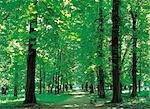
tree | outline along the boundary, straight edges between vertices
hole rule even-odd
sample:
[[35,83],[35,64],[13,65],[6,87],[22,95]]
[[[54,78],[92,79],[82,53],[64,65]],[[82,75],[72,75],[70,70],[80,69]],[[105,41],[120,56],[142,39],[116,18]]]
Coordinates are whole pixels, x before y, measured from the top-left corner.
[[103,30],[104,32],[103,27],[103,21],[104,23],[103,16],[103,0],[100,0],[99,7],[99,35],[100,33],[98,40],[98,49],[97,53],[99,61],[100,61],[98,65],[98,70],[97,68],[98,72],[98,76],[97,74],[98,78],[98,94],[100,98],[105,98],[104,83],[104,77],[103,62],[103,40],[104,34]]
[[40,90],[39,94],[42,94],[42,69],[40,64],[40,68],[39,71],[40,69],[39,80],[40,78],[39,82],[39,86]]
[[[48,93],[60,94],[73,88],[77,86],[78,88],[82,84],[85,90],[95,94],[98,90],[98,96],[102,98],[109,95],[106,92],[113,89],[113,95],[112,102],[117,103],[121,102],[121,95],[120,90],[127,90],[129,85],[131,91],[132,87],[131,84],[133,83],[133,89],[132,93],[135,93],[137,86],[148,86],[150,82],[149,73],[150,58],[149,53],[149,26],[148,28],[149,21],[148,4],[147,0],[143,1],[135,0],[122,1],[120,5],[120,0],[113,0],[113,10],[111,10],[112,6],[111,0],[68,0],[37,0],[38,4],[34,3],[35,0],[24,0],[20,1],[16,0],[1,0],[0,3],[0,67],[0,89],[3,94],[19,97],[26,93],[25,103],[36,103],[35,90],[42,95]],[[26,49],[28,42],[29,42],[28,53]],[[112,41],[111,38],[111,29],[112,31]],[[135,83],[139,80],[139,84]],[[27,83],[25,89],[25,81]],[[25,73],[27,69],[27,76]],[[111,23],[111,17],[112,15],[112,22]],[[112,50],[111,47],[111,42],[112,44]],[[26,61],[26,55],[27,59],[27,64]]]
[[119,49],[120,51],[119,44],[119,10],[120,0],[113,0],[112,18],[112,24],[113,22],[112,29],[112,73],[113,79],[112,77],[113,81],[113,95],[112,102],[114,103],[118,103],[122,101],[120,90],[120,54],[121,56]]
[[[31,14],[30,28],[29,32],[30,36],[29,41],[28,51],[27,64],[27,81],[26,86],[25,99],[24,103],[36,103],[35,90],[35,71],[36,55],[36,46],[35,48],[36,42],[36,37],[37,33],[35,29],[36,29],[37,25],[37,13],[36,15],[33,11]],[[32,8],[36,8],[35,7],[37,3],[37,1],[34,1],[36,2],[30,4]]]
[[[14,77],[14,96],[17,97],[18,95],[18,77],[19,79],[18,74],[18,69],[16,70],[15,70],[14,74],[15,72]],[[17,66],[17,65],[16,64],[16,66]]]
[[133,88],[131,96],[133,96],[133,97],[137,95],[137,83],[136,78],[137,64],[136,66],[137,62],[137,38],[135,32],[136,34],[136,27],[137,19],[136,21],[137,17],[137,13],[132,11],[131,12],[132,21],[133,35],[132,34],[133,42],[132,44],[133,48],[132,54],[133,52],[132,63],[132,78]]

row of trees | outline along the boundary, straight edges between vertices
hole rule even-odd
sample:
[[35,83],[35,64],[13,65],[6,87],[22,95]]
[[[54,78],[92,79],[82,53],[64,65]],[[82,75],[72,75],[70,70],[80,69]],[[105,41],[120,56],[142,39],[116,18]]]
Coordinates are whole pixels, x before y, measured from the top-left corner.
[[[52,93],[54,88],[55,94],[59,94],[62,91],[72,89],[74,83],[82,84],[86,91],[89,84],[91,91],[93,94],[95,83],[97,86],[99,98],[106,98],[105,92],[106,86],[113,86],[113,95],[112,102],[122,102],[121,91],[122,87],[133,85],[131,96],[137,96],[137,79],[140,87],[142,83],[145,85],[149,83],[148,76],[148,64],[149,66],[148,45],[149,32],[147,27],[149,18],[148,13],[148,1],[130,0],[126,1],[114,0],[95,0],[84,1],[66,0],[60,1],[46,0],[14,1],[5,0],[5,1],[0,2],[1,19],[0,23],[1,45],[1,72],[0,76],[1,86],[3,88],[2,92],[4,93],[4,89],[14,89],[14,97],[25,88],[25,103],[36,103],[35,90],[39,91],[40,94],[47,91]],[[27,71],[27,75],[23,72]],[[25,62],[27,57],[27,63]],[[9,86],[9,88],[5,87]]]

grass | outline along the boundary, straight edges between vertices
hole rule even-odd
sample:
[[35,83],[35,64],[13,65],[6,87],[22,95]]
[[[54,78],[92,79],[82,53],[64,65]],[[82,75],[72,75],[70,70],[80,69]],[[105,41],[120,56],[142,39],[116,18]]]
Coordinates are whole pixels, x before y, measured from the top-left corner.
[[54,104],[58,104],[65,101],[66,100],[71,98],[73,96],[64,94],[59,95],[49,94],[40,94],[42,95],[37,95],[37,101],[44,104],[51,104],[49,103]]
[[33,106],[29,105],[24,105],[23,103],[24,97],[21,93],[18,98],[13,97],[12,95],[0,96],[0,109],[16,109],[17,106],[17,108],[26,109],[50,109],[48,108],[57,109],[70,109],[74,108],[85,109],[94,109],[98,108],[103,109],[108,109],[113,107],[114,109],[117,108],[137,109],[150,109],[150,92],[148,91],[143,91],[140,93],[139,93],[137,97],[133,98],[130,97],[129,93],[124,93],[122,94],[123,98],[123,102],[119,104],[117,104],[107,103],[111,101],[111,99],[112,95],[110,91],[108,92],[106,92],[106,97],[105,99],[101,99],[97,98],[96,102],[91,103],[91,99],[92,99],[96,96],[94,95],[89,95],[88,93],[82,92],[71,92],[58,95],[50,94],[40,94],[42,95],[37,94],[36,96],[38,104]]

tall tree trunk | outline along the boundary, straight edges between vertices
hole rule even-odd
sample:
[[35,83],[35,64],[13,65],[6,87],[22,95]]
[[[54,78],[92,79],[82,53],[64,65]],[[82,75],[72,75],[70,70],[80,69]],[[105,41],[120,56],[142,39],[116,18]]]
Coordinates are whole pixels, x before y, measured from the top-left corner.
[[57,94],[61,93],[60,92],[59,87],[60,82],[58,81],[60,81],[60,77],[58,73],[57,80],[58,80],[57,85]]
[[[31,103],[36,103],[35,90],[35,72],[36,56],[36,47],[35,49],[36,41],[36,33],[35,29],[37,25],[37,14],[32,14],[30,15],[34,17],[33,18],[30,22],[30,28],[29,32],[30,36],[29,41],[28,51],[27,64],[27,77],[26,86],[25,99],[24,103],[28,104]],[[34,6],[36,6],[37,2],[38,1],[35,1]]]
[[55,96],[57,93],[57,72],[56,70],[55,79]]
[[98,66],[98,92],[99,98],[105,98],[104,82],[104,78],[103,63],[102,65],[103,61],[103,36],[104,32],[103,27],[103,0],[100,0],[99,13],[99,29],[100,35],[98,39],[98,53],[97,51],[98,55],[98,59],[100,59],[99,62],[100,60],[100,64]]
[[131,96],[134,97],[137,95],[137,88],[136,73],[136,69],[137,65],[136,67],[137,61],[137,49],[136,51],[137,47],[137,38],[135,34],[136,32],[136,23],[137,13],[132,11],[131,12],[132,22],[133,26],[132,24],[133,32],[133,36],[132,34],[133,38],[133,45],[132,43],[133,47],[133,49],[132,56],[133,54],[132,61],[132,77],[133,87],[132,91]]
[[55,82],[55,75],[53,73],[52,83],[50,85],[50,93],[53,93],[53,90]]
[[59,63],[58,64],[57,63],[58,67],[59,72],[58,70],[57,83],[57,94],[61,93],[60,92],[60,88],[61,82],[60,84],[61,74],[61,70],[62,56],[62,52],[61,43],[60,46],[58,50],[58,58],[59,62],[58,60]]
[[19,85],[15,84],[14,89],[14,96],[17,97],[18,95],[18,86]]
[[60,89],[63,93],[63,75],[61,73],[60,85],[61,83],[60,88]]
[[112,73],[113,79],[112,77],[113,83],[113,95],[112,102],[115,103],[120,103],[122,100],[120,90],[120,64],[119,66],[120,62],[120,54],[121,56],[119,49],[120,51],[119,47],[119,43],[120,45],[119,40],[119,10],[120,0],[113,0],[112,18],[113,25],[112,28]]
[[140,89],[141,85],[141,80],[138,80],[138,90],[140,93],[141,89],[141,87]]
[[[46,82],[45,84],[46,78],[46,73],[47,72],[43,71],[43,93],[47,92],[46,91]],[[43,68],[44,70],[44,65]]]
[[18,95],[18,71],[15,71],[14,86],[14,96],[17,97]]
[[65,89],[65,84],[63,82],[63,88],[62,90],[64,93]]
[[53,83],[50,90],[50,93],[53,93],[53,89],[54,85]]
[[42,69],[40,64],[40,81],[39,86],[40,90],[39,94],[43,93],[42,92]]

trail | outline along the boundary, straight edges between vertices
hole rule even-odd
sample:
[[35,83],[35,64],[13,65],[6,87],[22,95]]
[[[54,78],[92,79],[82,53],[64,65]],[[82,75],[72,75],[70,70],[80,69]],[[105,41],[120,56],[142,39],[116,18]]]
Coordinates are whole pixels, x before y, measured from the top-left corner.
[[91,100],[91,95],[87,92],[78,91],[74,91],[74,92],[68,94],[72,96],[70,98],[65,100],[58,103],[51,104],[50,102],[49,106],[47,105],[43,106],[45,105],[40,106],[38,105],[31,108],[24,108],[27,109],[107,109],[105,108],[104,108],[103,104],[101,104],[97,105],[94,101]]
[[89,94],[86,92],[76,91],[71,93],[69,93],[73,96],[71,98],[64,101],[65,102],[59,103],[61,104],[53,107],[58,108],[66,108],[64,109],[68,108],[83,109],[97,109],[95,108],[99,109],[97,108],[101,109],[105,109],[101,107],[101,108],[97,105],[96,104]]

